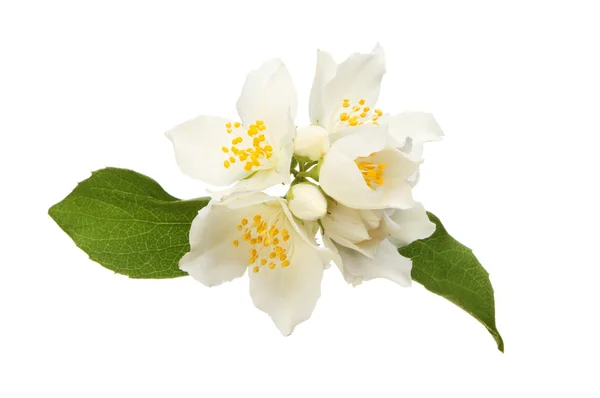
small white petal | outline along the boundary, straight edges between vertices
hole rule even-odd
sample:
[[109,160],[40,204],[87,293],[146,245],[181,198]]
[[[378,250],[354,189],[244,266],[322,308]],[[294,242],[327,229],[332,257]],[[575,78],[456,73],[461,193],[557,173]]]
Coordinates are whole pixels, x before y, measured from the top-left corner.
[[206,286],[215,286],[227,281],[243,276],[247,267],[247,259],[244,252],[237,250],[232,250],[232,243],[236,236],[236,225],[240,218],[240,211],[235,211],[223,206],[215,205],[211,202],[200,211],[197,217],[193,220],[190,231],[190,251],[182,257],[179,263],[179,267]]
[[412,264],[411,260],[404,257],[399,254],[397,248],[387,240],[383,240],[378,246],[374,259],[369,258],[354,250],[337,245],[338,253],[341,259],[342,263],[341,269],[347,282],[357,285],[364,281],[379,278],[386,278],[406,287],[411,285],[411,273]]
[[404,146],[408,139],[409,144],[406,149],[410,158],[414,160],[420,160],[422,157],[423,147],[426,142],[437,141],[444,135],[439,125],[431,113],[419,112],[405,112],[397,115],[380,119],[380,124],[387,124],[389,134],[400,146]]
[[317,249],[300,240],[294,246],[290,258],[290,266],[285,268],[277,267],[273,269],[266,269],[256,273],[249,273],[250,281],[250,293],[254,303],[257,308],[267,313],[284,336],[289,335],[299,323],[309,319],[321,294],[321,283],[324,267],[328,263],[323,261]]
[[317,62],[315,75],[310,95],[309,110],[310,120],[312,124],[319,125],[323,120],[325,110],[323,103],[323,91],[326,84],[329,83],[336,73],[337,64],[329,52],[318,50],[317,53]]
[[397,210],[390,216],[386,216],[386,224],[390,234],[390,240],[398,247],[402,247],[408,245],[413,242],[420,239],[424,239],[432,235],[435,231],[435,224],[428,219],[425,209],[421,203],[415,202],[415,206],[409,209]]
[[249,73],[237,104],[238,113],[243,123],[248,126],[258,120],[263,120],[268,124],[273,119],[278,119],[283,115],[290,115],[292,120],[295,118],[297,106],[297,97],[292,79],[287,69],[281,60],[277,59],[273,59],[264,63],[261,67]]
[[251,173],[244,170],[242,162],[231,163],[228,168],[223,163],[228,160],[231,153],[224,153],[222,148],[230,149],[232,139],[236,138],[236,133],[227,134],[226,124],[232,122],[228,119],[217,117],[201,116],[178,125],[165,134],[172,141],[177,162],[181,170],[187,175],[212,185],[221,186],[228,185],[247,176]]
[[326,234],[333,239],[348,247],[354,247],[355,243],[370,239],[369,233],[363,222],[359,211],[340,204],[331,200],[328,203],[327,215],[320,220],[322,224]]

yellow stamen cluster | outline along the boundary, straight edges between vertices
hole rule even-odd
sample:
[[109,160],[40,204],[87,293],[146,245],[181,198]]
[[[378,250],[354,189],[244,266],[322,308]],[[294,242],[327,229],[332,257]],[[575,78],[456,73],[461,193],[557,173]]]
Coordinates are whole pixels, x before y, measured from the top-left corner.
[[345,98],[342,103],[342,108],[347,108],[339,117],[340,122],[345,123],[350,126],[362,125],[366,123],[372,123],[378,126],[378,119],[382,116],[383,112],[378,109],[371,111],[370,106],[365,106],[366,102],[364,99],[360,99],[357,105],[351,106],[350,99]]
[[232,123],[226,123],[225,127],[228,134],[235,133],[236,137],[232,139],[230,148],[223,146],[222,149],[223,153],[228,157],[224,162],[224,167],[228,168],[238,160],[245,163],[244,168],[247,172],[261,165],[261,160],[268,159],[272,157],[273,148],[269,145],[264,145],[266,138],[261,132],[266,131],[266,126],[262,120],[257,120],[255,124],[251,124],[248,129],[247,134],[252,140],[252,145],[247,145],[245,149],[241,149],[237,146],[244,142],[244,138],[239,135],[237,131],[234,133],[234,129],[239,129],[242,124],[238,122]]
[[383,185],[385,181],[383,175],[383,171],[386,167],[386,164],[382,162],[383,163],[376,164],[370,161],[361,161],[355,160],[355,164],[356,163],[366,183],[369,188],[373,189],[372,183],[378,186]]
[[[248,262],[249,266],[253,266],[251,270],[255,273],[259,272],[260,268],[265,266],[273,270],[278,265],[283,268],[289,267],[290,262],[287,258],[287,250],[280,245],[281,240],[286,242],[291,238],[288,232],[285,228],[280,231],[275,225],[269,225],[268,222],[262,219],[261,215],[257,214],[253,218],[251,222],[247,218],[242,218],[237,226],[237,230],[242,232],[241,239],[248,242],[251,247]],[[235,239],[232,246],[239,247],[240,241]]]

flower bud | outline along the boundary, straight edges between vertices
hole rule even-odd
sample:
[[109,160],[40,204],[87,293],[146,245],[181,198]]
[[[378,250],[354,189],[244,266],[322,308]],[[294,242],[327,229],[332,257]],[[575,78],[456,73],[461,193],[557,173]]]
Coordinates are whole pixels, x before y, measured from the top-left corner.
[[298,218],[302,220],[311,221],[317,220],[325,215],[327,210],[327,203],[326,199],[317,186],[310,183],[300,183],[292,186],[288,195],[288,206],[291,212]]
[[298,129],[294,141],[294,152],[296,155],[308,158],[313,161],[319,160],[329,148],[330,145],[327,130],[322,127],[314,125],[308,125],[310,126],[305,126]]

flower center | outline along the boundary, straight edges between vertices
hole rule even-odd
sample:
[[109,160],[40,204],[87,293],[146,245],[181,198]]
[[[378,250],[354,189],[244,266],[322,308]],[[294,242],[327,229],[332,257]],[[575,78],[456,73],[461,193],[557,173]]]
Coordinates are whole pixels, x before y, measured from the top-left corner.
[[340,114],[339,119],[341,123],[350,126],[362,125],[366,123],[370,123],[378,125],[378,119],[384,113],[378,109],[371,111],[370,107],[365,105],[366,101],[363,99],[359,100],[358,104],[352,105],[349,99],[345,98],[342,103],[342,107],[345,108],[343,113]]
[[244,169],[249,171],[260,166],[262,160],[271,158],[273,149],[270,145],[264,145],[266,138],[261,132],[266,130],[266,126],[262,120],[257,120],[255,124],[251,124],[248,129],[246,141],[252,140],[252,144],[246,143],[245,148],[240,148],[245,141],[238,129],[242,128],[241,123],[237,122],[233,123],[226,123],[225,127],[228,134],[232,134],[236,136],[231,142],[232,146],[228,148],[223,145],[222,150],[227,157],[223,164],[225,168],[229,168],[237,159],[241,162],[245,162]]
[[[274,225],[262,219],[261,215],[257,214],[253,218],[251,222],[247,218],[242,218],[237,226],[237,230],[241,232],[241,239],[249,243],[250,247],[248,262],[249,266],[253,266],[252,271],[255,273],[259,272],[262,267],[267,267],[272,270],[278,265],[284,268],[289,266],[290,262],[287,258],[287,250],[283,247],[290,238],[288,231],[284,228],[280,230]],[[239,247],[240,241],[236,239],[232,242],[235,247]]]
[[[383,175],[383,171],[386,167],[386,164],[383,162],[377,164],[371,161],[365,160],[359,160],[355,160],[355,161],[368,187],[372,189],[374,188],[373,185],[379,186],[383,185],[385,181]],[[375,155],[371,154],[370,156]]]

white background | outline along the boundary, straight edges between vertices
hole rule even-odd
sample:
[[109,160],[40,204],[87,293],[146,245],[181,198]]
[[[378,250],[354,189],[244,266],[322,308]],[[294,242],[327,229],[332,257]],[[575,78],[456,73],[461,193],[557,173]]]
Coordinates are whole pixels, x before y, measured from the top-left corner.
[[[36,2],[3,0],[0,7],[0,159],[1,165],[0,396],[5,397],[360,397],[469,397],[598,396],[598,313],[600,276],[598,259],[600,106],[599,13],[592,2],[380,1],[167,1]],[[245,278],[210,290],[189,278],[170,280],[129,280],[92,263],[47,216],[47,208],[64,197],[93,170],[109,166],[132,168],[157,180],[170,193],[183,199],[203,195],[204,186],[180,174],[164,131],[200,113],[236,117],[235,104],[247,72],[271,57],[282,57],[294,77],[300,97],[299,125],[307,123],[307,101],[318,47],[333,52],[339,61],[354,51],[368,52],[378,40],[385,48],[389,62],[379,106],[390,113],[408,109],[434,112],[446,134],[445,141],[428,146],[416,197],[441,218],[452,235],[472,248],[490,273],[496,292],[498,326],[506,342],[506,354],[500,354],[484,328],[463,311],[418,285],[406,290],[382,279],[351,289],[333,267],[325,275],[322,297],[312,318],[283,339],[266,315],[252,307]]]

